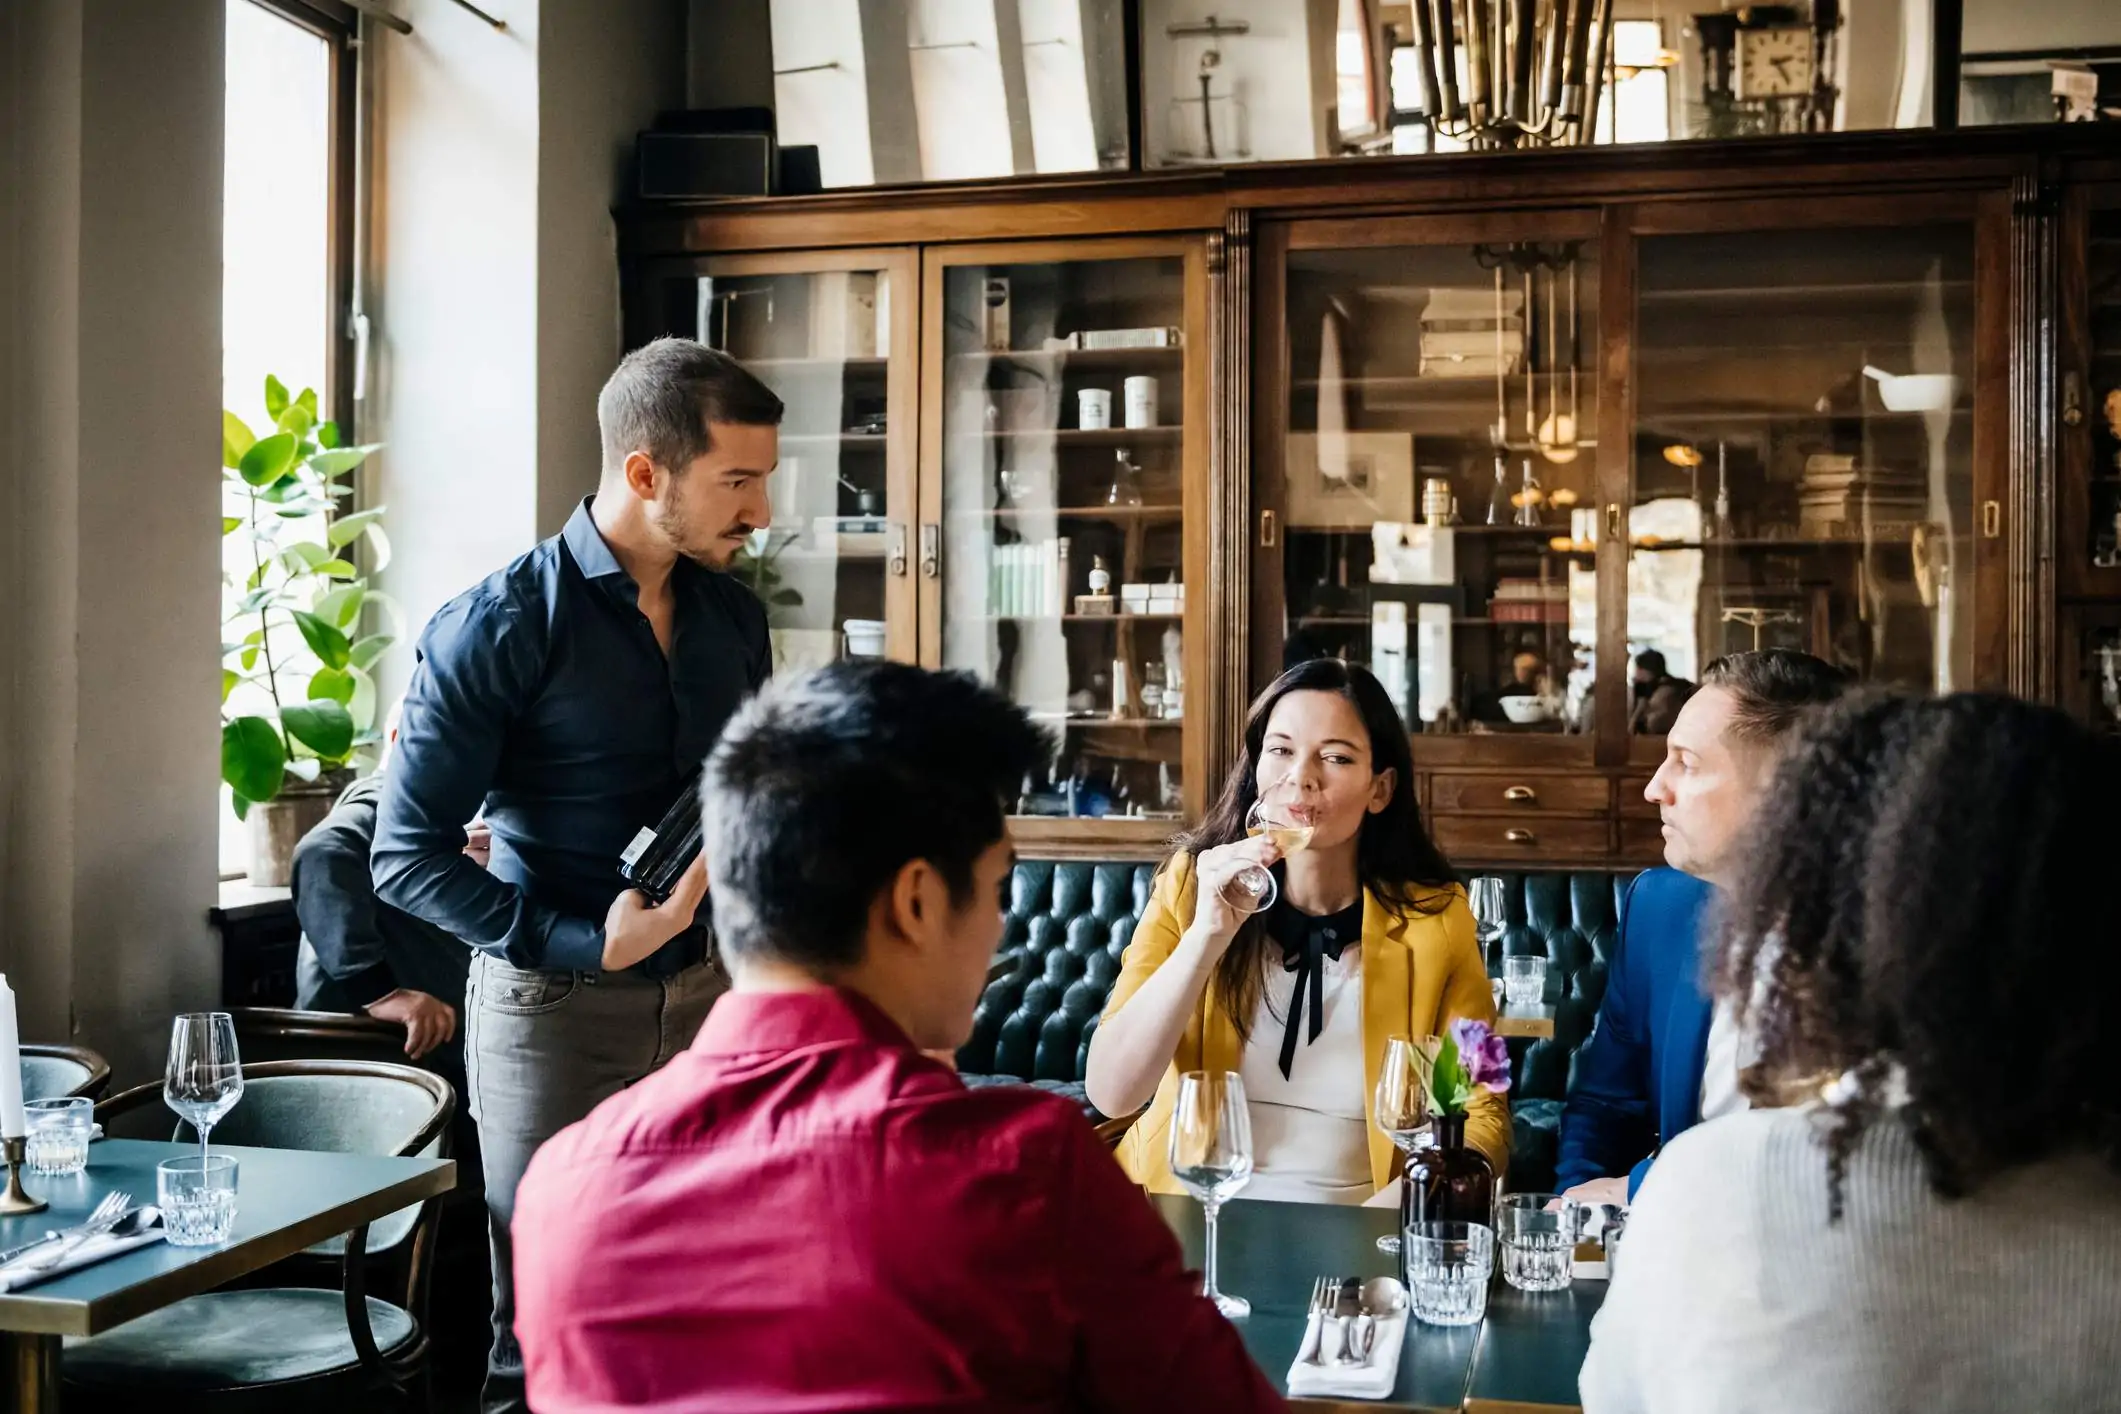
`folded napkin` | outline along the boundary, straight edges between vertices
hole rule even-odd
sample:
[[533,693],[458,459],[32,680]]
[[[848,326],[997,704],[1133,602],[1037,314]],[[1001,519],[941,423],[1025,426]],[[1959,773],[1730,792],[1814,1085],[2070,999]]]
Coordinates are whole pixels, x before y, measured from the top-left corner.
[[165,1233],[158,1217],[153,1227],[123,1235],[103,1234],[82,1243],[56,1264],[46,1267],[37,1264],[51,1255],[51,1246],[35,1249],[0,1268],[0,1292],[15,1291],[164,1240]]
[[1328,1396],[1379,1399],[1389,1397],[1397,1381],[1400,1362],[1399,1357],[1409,1315],[1404,1306],[1394,1314],[1377,1317],[1370,1359],[1362,1365],[1321,1365],[1310,1363],[1320,1346],[1322,1318],[1316,1315],[1309,1318],[1302,1342],[1287,1379],[1287,1393],[1293,1397]]

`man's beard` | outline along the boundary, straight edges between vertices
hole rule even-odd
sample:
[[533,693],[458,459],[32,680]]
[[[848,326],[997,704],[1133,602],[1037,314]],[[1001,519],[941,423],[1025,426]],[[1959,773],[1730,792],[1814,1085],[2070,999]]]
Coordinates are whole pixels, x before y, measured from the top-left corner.
[[682,508],[672,507],[659,512],[654,523],[678,555],[705,568],[719,571],[727,569],[742,545],[738,542],[718,535],[703,542],[697,540],[693,532],[691,519]]

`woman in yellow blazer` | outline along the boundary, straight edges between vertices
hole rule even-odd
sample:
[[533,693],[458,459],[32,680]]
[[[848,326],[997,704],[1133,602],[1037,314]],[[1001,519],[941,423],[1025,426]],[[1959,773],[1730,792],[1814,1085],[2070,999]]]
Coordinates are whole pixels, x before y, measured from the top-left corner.
[[[1423,828],[1415,796],[1408,736],[1382,686],[1362,668],[1324,658],[1293,667],[1264,692],[1250,711],[1242,758],[1217,804],[1161,871],[1092,1041],[1085,1075],[1090,1101],[1108,1115],[1148,1108],[1120,1144],[1119,1159],[1136,1181],[1157,1192],[1180,1192],[1168,1166],[1168,1132],[1180,1074],[1199,1069],[1240,1073],[1250,1103],[1256,1167],[1245,1197],[1363,1203],[1390,1184],[1399,1166],[1397,1151],[1371,1121],[1374,1084],[1388,1037],[1442,1035],[1454,1018],[1495,1019],[1492,993],[1464,892]],[[1252,802],[1265,791],[1296,792],[1313,811],[1309,845],[1284,859],[1268,836],[1247,836],[1246,817]],[[1504,1098],[1485,1094],[1469,1113],[1466,1138],[1503,1174],[1511,1124]],[[1274,868],[1281,896],[1269,911],[1248,916],[1223,898],[1232,875],[1256,861]]]

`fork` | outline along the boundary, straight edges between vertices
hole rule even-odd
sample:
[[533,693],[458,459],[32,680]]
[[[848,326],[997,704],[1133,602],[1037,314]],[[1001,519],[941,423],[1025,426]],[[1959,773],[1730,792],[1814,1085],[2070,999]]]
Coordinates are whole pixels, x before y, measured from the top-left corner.
[[1327,1276],[1319,1278],[1318,1308],[1320,1315],[1320,1337],[1316,1363],[1322,1366],[1331,1366],[1340,1363],[1346,1352],[1346,1323],[1336,1312],[1337,1297],[1341,1284],[1340,1277]]
[[[1307,1362],[1315,1365],[1322,1364],[1321,1355],[1325,1326],[1330,1319],[1332,1279],[1324,1276],[1315,1278],[1307,1311],[1307,1333],[1305,1339],[1311,1351]],[[1309,1331],[1317,1331],[1317,1338],[1314,1343]]]
[[53,1253],[40,1255],[38,1259],[29,1265],[32,1270],[48,1270],[57,1265],[85,1242],[108,1231],[122,1220],[131,1207],[131,1195],[126,1192],[113,1192],[104,1198],[81,1225],[65,1237]]

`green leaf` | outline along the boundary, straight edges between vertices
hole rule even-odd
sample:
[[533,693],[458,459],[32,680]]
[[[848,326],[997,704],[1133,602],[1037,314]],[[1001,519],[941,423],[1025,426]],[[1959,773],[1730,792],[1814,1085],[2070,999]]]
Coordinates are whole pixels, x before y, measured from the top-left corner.
[[242,668],[246,671],[254,670],[259,659],[259,649],[254,647],[244,649],[240,660]]
[[306,643],[326,667],[343,670],[349,662],[350,646],[348,638],[340,629],[314,614],[296,610],[292,615]]
[[296,439],[283,431],[259,440],[244,452],[237,467],[244,481],[255,488],[271,487],[287,475],[295,457]]
[[317,617],[343,630],[351,629],[358,618],[366,591],[364,583],[356,582],[331,589],[317,598],[312,610]]
[[340,476],[358,467],[373,453],[380,449],[380,444],[366,444],[357,446],[336,448],[320,452],[309,460],[308,464],[312,470],[327,478]]
[[225,468],[234,469],[240,466],[243,457],[257,440],[245,423],[232,412],[223,410],[223,455]]
[[385,508],[378,507],[340,516],[334,519],[327,536],[330,545],[335,548],[343,547],[359,537],[370,526],[379,522]]
[[303,541],[287,546],[281,552],[281,557],[291,572],[310,572],[334,558],[330,549],[319,543]]
[[289,405],[278,418],[276,424],[278,430],[299,439],[305,438],[315,421],[314,392],[306,389],[303,398],[308,402],[298,401]]
[[327,449],[334,448],[340,445],[340,435],[337,423],[333,421],[325,421],[318,426],[316,434],[319,445]]
[[222,519],[224,536],[234,532],[243,524],[243,518],[234,516],[224,516]]
[[286,706],[281,709],[281,721],[289,734],[327,761],[341,761],[351,751],[354,732],[354,722],[346,707],[337,701],[322,700]]
[[363,638],[352,644],[349,655],[350,665],[367,671],[396,640],[388,634],[377,634]]
[[265,404],[268,417],[276,420],[287,410],[290,400],[287,388],[276,376],[268,374],[265,381]]
[[278,597],[278,588],[269,586],[252,589],[239,603],[236,611],[239,615],[255,613],[271,604]]
[[311,675],[306,696],[311,700],[332,700],[343,706],[351,703],[355,688],[354,678],[349,671],[330,668],[321,668]]
[[260,802],[272,799],[280,789],[286,762],[285,746],[279,733],[266,718],[244,715],[224,724],[222,743],[222,777],[241,801]]
[[327,578],[345,581],[355,579],[359,574],[359,570],[351,563],[343,559],[333,558],[315,567],[314,573]]
[[365,529],[369,547],[369,557],[371,569],[379,572],[388,567],[392,557],[391,543],[380,524],[371,524]]
[[235,671],[224,668],[222,676],[222,687],[221,700],[225,705],[233,688],[242,681],[241,675]]

